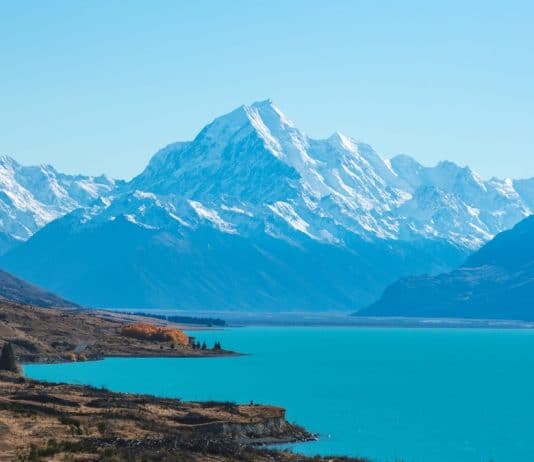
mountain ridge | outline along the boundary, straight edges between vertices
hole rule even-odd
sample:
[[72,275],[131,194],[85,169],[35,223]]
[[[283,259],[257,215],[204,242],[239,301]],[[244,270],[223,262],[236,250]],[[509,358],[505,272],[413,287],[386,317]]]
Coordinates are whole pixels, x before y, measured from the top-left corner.
[[528,321],[534,320],[534,215],[530,215],[513,228],[499,234],[479,250],[467,258],[464,264],[454,271],[433,276],[414,276],[402,279],[387,287],[381,297],[374,303],[360,311],[356,315],[370,316],[443,317],[505,319],[514,319]]
[[[485,182],[469,168],[446,161],[427,168],[410,157],[411,171],[398,162],[408,156],[396,156],[388,162],[382,159],[370,146],[338,133],[324,140],[311,139],[298,129],[271,101],[267,100],[237,109],[207,125],[193,141],[170,145],[156,154],[147,169],[129,183],[130,188],[162,195],[179,193],[200,202],[215,202],[219,216],[243,204],[220,204],[220,198],[242,202],[243,196],[254,205],[270,202],[269,210],[290,222],[290,216],[303,218],[311,212],[323,217],[322,223],[308,223],[307,231],[319,241],[326,230],[331,235],[333,222],[365,237],[393,239],[442,238],[469,249],[476,249],[497,233],[512,226],[530,213],[530,194],[534,199],[534,182],[520,182],[521,194],[513,189],[513,181],[493,179]],[[156,158],[167,160],[158,181],[154,181]],[[232,184],[221,184],[222,179],[230,179]],[[275,202],[283,202],[281,211]],[[440,209],[449,212],[440,217]],[[319,229],[312,233],[313,224]]]
[[[260,214],[268,213],[275,214],[290,223],[311,214],[323,216],[323,223],[308,223],[308,231],[316,240],[329,235],[337,225],[364,237],[407,240],[421,238],[444,239],[473,251],[499,232],[509,228],[529,214],[534,206],[534,179],[514,180],[494,178],[484,181],[468,167],[461,167],[449,161],[443,161],[432,167],[426,167],[404,153],[388,160],[382,159],[369,145],[337,132],[325,139],[312,139],[305,134],[268,99],[238,108],[215,119],[200,131],[193,141],[172,143],[156,153],[142,173],[125,183],[107,178],[60,174],[52,166],[23,167],[5,155],[0,163],[0,213],[3,208],[12,220],[0,220],[0,231],[17,240],[24,240],[50,221],[80,207],[87,207],[95,199],[139,191],[163,196],[172,195],[186,197],[196,203],[213,202],[219,215],[237,212],[243,200],[253,206],[264,206]],[[25,170],[26,175],[17,175],[20,181],[1,189],[7,163],[16,171]],[[31,201],[40,203],[34,207],[26,207],[31,218],[13,220],[14,213]],[[17,196],[13,190],[27,189],[18,193],[20,206],[2,203],[2,193]],[[12,230],[15,221],[21,225],[30,220],[24,229]],[[31,183],[30,200],[25,195]],[[68,182],[76,187],[67,190]],[[237,202],[227,204],[224,199]]]
[[0,158],[0,232],[6,236],[7,242],[0,244],[0,252],[4,252],[18,241],[24,241],[48,223],[79,207],[85,206],[98,197],[109,194],[120,182],[110,179],[104,175],[99,176],[71,175],[58,172],[52,165],[23,166],[11,157],[3,154]]
[[[385,161],[369,145],[338,133],[320,141],[305,134],[269,100],[238,108],[210,122],[192,141],[172,143],[155,154],[144,171],[127,183],[52,222],[0,259],[0,264],[17,275],[89,306],[163,307],[207,309],[277,309],[353,309],[373,302],[387,285],[408,274],[437,273],[455,268],[473,251],[501,231],[514,225],[531,212],[528,203],[534,195],[534,181],[514,181],[493,179],[485,181],[468,168],[447,161],[429,168],[404,155]],[[51,248],[56,250],[53,259],[48,256]],[[98,286],[106,288],[96,295]]]

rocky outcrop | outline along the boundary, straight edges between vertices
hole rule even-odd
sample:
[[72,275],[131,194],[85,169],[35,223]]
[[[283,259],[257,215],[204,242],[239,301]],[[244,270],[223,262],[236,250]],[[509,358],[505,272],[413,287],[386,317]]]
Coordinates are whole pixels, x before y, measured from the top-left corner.
[[298,441],[304,441],[314,439],[314,436],[301,427],[288,422],[285,417],[285,410],[281,408],[270,408],[268,414],[247,422],[216,421],[198,425],[196,429],[204,438],[215,437],[229,437],[236,441],[247,444],[269,444]]
[[193,461],[209,460],[306,461],[306,457],[258,448],[260,445],[308,440],[313,436],[300,427],[287,422],[284,409],[272,406],[211,402],[186,402],[143,395],[113,393],[106,390],[87,387],[45,383],[27,379],[7,372],[0,372],[0,423],[5,431],[6,438],[0,438],[0,453],[7,456],[19,454],[36,457],[45,453],[48,458],[58,453],[71,456],[83,454],[89,460],[99,460],[103,454],[116,456],[116,460],[161,460],[162,455]]

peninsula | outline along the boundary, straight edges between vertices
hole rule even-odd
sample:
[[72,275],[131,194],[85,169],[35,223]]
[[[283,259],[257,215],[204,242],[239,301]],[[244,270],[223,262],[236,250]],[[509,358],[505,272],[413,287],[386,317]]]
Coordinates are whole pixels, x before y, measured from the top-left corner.
[[[159,461],[163,460],[206,461],[301,461],[316,460],[348,461],[358,459],[307,457],[288,452],[267,449],[264,445],[311,440],[314,436],[300,426],[287,422],[283,408],[256,404],[242,405],[226,402],[186,402],[176,399],[113,392],[88,386],[78,386],[37,381],[9,371],[0,371],[0,460],[36,461],[61,460],[98,461]],[[162,321],[90,310],[67,310],[35,307],[0,300],[0,343],[14,352],[17,359],[24,362],[49,362],[97,360],[109,356],[153,356],[198,357],[236,354],[220,348],[198,348],[177,326]],[[145,338],[138,332],[148,332]]]

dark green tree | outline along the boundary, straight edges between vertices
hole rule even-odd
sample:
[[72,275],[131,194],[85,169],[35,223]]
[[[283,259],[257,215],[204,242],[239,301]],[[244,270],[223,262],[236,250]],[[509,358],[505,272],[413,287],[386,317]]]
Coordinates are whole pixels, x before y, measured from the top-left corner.
[[15,355],[11,344],[12,343],[8,342],[3,345],[2,353],[0,355],[0,370],[4,370],[14,372],[19,372],[19,368],[17,364]]
[[202,348],[202,350],[206,350],[207,348],[207,346],[205,340],[202,344],[201,350]]

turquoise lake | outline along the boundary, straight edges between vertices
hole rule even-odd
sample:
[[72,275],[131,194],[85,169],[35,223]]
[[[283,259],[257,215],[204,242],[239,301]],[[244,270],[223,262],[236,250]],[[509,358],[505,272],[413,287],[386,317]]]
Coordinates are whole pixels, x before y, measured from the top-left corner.
[[44,380],[104,386],[115,391],[136,392],[193,400],[225,400],[276,404],[286,408],[289,420],[301,424],[320,435],[320,441],[291,446],[294,450],[302,453],[364,456],[380,462],[401,460],[405,462],[523,462],[534,459],[534,330],[454,329],[336,328],[273,328],[248,327],[191,333],[201,341],[221,340],[223,347],[250,354],[238,357],[201,359],[125,359],[113,358],[95,362],[48,365],[25,365],[27,376]]

